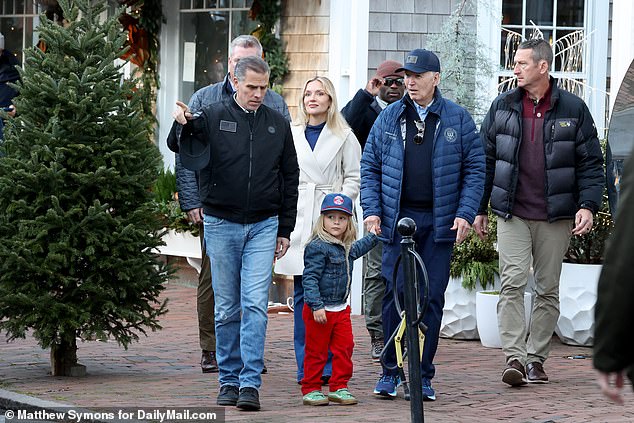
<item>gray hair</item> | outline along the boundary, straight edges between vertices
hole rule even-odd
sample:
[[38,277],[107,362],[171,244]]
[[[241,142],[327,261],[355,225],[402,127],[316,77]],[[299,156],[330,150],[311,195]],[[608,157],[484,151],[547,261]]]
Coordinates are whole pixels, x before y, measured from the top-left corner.
[[520,43],[517,49],[528,49],[532,50],[532,60],[536,63],[544,59],[547,63],[549,68],[551,67],[553,60],[553,51],[551,46],[546,40],[542,39],[531,39]]
[[245,79],[247,71],[250,70],[258,74],[270,74],[270,70],[269,66],[261,57],[255,56],[246,56],[248,57],[241,58],[235,66],[234,73],[235,77],[241,82]]
[[249,48],[256,48],[259,56],[262,56],[263,48],[259,40],[255,37],[251,35],[241,35],[232,40],[230,45],[229,52],[229,57],[232,57],[233,52],[236,47]]

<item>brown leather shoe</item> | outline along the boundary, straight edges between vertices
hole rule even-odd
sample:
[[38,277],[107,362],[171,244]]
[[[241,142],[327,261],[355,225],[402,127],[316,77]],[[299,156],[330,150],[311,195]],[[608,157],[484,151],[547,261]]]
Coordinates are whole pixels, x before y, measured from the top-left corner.
[[516,359],[509,362],[502,375],[502,381],[507,384],[514,387],[524,385],[527,383],[526,376],[523,365]]
[[533,362],[526,365],[527,382],[532,383],[543,384],[548,383],[548,377],[543,368],[543,365],[539,362]]
[[209,351],[203,350],[201,358],[201,369],[203,373],[214,373],[219,371],[215,353],[214,351]]

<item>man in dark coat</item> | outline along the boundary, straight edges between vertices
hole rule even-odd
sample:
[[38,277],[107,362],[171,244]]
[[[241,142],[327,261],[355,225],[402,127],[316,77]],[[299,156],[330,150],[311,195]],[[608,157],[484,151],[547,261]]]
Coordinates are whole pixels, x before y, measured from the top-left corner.
[[270,67],[258,56],[243,57],[236,65],[232,84],[237,88],[234,96],[212,104],[194,113],[182,102],[174,115],[181,128],[177,149],[183,166],[198,173],[200,198],[202,204],[206,252],[210,260],[215,304],[215,321],[220,390],[217,400],[219,406],[234,406],[247,410],[260,410],[259,392],[266,334],[268,295],[272,276],[271,267],[275,258],[282,258],[288,249],[290,236],[296,220],[299,168],[289,123],[282,114],[263,104],[269,81]]
[[[497,226],[501,287],[498,308],[498,324],[506,364],[501,380],[512,387],[528,383],[547,383],[549,379],[543,367],[550,351],[550,343],[559,315],[559,278],[562,262],[572,236],[587,234],[593,226],[593,214],[597,212],[601,203],[604,181],[603,160],[596,129],[591,115],[583,100],[568,92],[558,88],[555,80],[549,74],[553,59],[552,49],[547,41],[531,39],[520,44],[515,55],[514,73],[518,80],[518,87],[496,97],[480,129],[486,155],[486,178],[483,196],[474,229],[482,239],[487,234],[487,212],[488,205],[498,217]],[[524,293],[531,264],[534,270],[536,290],[528,338],[525,319]]]
[[634,279],[631,274],[631,260],[634,241],[634,161],[630,158],[626,163],[623,175],[615,227],[606,247],[604,263],[598,285],[598,294],[595,310],[595,330],[593,364],[599,372],[598,381],[602,391],[607,397],[619,404],[623,404],[622,393],[625,373],[634,384],[634,338],[632,334],[632,322],[634,322]]

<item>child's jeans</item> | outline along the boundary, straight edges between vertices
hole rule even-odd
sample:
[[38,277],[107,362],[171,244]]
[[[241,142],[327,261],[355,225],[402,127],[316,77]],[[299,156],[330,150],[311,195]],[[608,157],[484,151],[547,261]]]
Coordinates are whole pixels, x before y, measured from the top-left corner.
[[349,306],[340,312],[326,312],[327,323],[321,324],[314,321],[312,311],[308,305],[304,305],[303,314],[306,330],[306,336],[304,364],[304,376],[301,389],[303,395],[316,390],[321,390],[322,382],[321,378],[328,356],[329,348],[332,354],[332,375],[329,382],[330,391],[334,392],[342,388],[346,388],[353,371],[352,356],[354,345],[350,315],[351,311]]

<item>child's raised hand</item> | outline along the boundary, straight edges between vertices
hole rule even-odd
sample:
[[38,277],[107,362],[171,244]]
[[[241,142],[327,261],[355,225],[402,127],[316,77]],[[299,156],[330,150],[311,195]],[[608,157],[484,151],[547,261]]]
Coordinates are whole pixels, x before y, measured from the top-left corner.
[[323,324],[327,323],[327,321],[325,309],[321,309],[313,311],[313,319],[318,323]]

